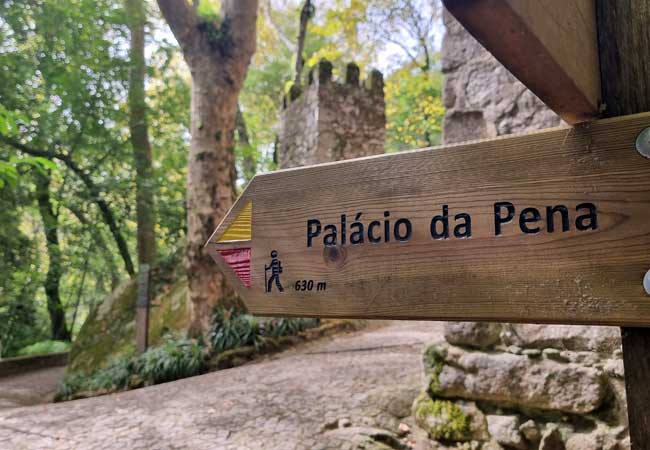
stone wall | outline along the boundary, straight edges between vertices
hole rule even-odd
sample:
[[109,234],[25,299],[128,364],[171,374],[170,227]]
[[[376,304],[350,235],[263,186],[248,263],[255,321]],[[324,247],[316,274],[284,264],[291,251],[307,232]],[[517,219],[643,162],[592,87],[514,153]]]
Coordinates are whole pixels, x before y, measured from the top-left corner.
[[560,118],[549,109],[474,39],[465,30],[452,16],[445,12],[444,21],[446,31],[442,47],[442,70],[444,75],[443,100],[446,112],[443,128],[443,138],[446,143],[493,137],[506,134],[552,127],[560,124]]
[[[423,357],[425,380],[423,392],[413,405],[413,413],[418,424],[435,440],[456,443],[462,448],[473,449],[570,450],[629,450],[622,356],[619,328],[603,327],[528,325],[477,323],[446,323],[445,340],[428,346]],[[469,35],[447,12],[444,19],[447,32],[443,42],[442,63],[445,80],[443,96],[446,110],[443,134],[446,143],[476,139],[557,126],[561,120],[519,82]]]
[[386,123],[382,73],[376,71],[370,72],[368,79],[360,84],[359,69],[354,63],[348,64],[344,81],[339,83],[333,79],[331,63],[323,59],[317,66],[310,71],[304,87],[294,86],[284,100],[280,119],[279,140],[279,167],[284,168],[302,166],[384,153],[385,129]]

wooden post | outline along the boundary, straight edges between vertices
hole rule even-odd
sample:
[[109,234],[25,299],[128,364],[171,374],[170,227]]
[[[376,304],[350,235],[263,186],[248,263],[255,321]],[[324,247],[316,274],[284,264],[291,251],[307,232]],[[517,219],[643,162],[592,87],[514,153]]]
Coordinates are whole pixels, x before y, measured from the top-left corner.
[[136,348],[138,355],[146,351],[148,344],[149,311],[150,295],[150,268],[148,264],[141,264],[139,272],[137,297],[136,312]]
[[[650,34],[647,27],[650,16],[650,4],[645,0],[597,0],[597,13],[602,93],[605,115],[610,117],[650,111]],[[622,328],[622,338],[631,444],[633,450],[650,450],[650,328]],[[643,274],[639,274],[639,284]]]

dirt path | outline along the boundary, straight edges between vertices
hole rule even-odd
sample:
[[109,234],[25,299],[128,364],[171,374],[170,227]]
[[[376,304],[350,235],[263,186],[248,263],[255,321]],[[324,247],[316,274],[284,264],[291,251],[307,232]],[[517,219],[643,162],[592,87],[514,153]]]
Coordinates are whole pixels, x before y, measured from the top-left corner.
[[25,374],[0,377],[0,411],[11,408],[37,405],[51,402],[59,382],[64,378],[65,366],[48,368],[31,371]]
[[[381,434],[382,430],[396,431],[402,418],[407,415],[412,401],[420,389],[420,354],[423,344],[441,338],[441,324],[430,322],[385,322],[353,333],[338,335],[307,344],[247,365],[174,382],[114,395],[63,403],[0,411],[0,449],[239,449],[243,450],[270,449],[284,450],[303,449],[400,448],[377,443],[389,439]],[[374,436],[374,446],[356,447],[356,443]]]

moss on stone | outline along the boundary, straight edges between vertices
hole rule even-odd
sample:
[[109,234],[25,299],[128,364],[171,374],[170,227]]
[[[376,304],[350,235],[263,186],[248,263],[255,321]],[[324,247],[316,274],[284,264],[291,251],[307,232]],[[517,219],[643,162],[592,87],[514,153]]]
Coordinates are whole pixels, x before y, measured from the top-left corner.
[[150,345],[157,345],[161,342],[162,336],[167,332],[185,330],[189,327],[189,315],[187,305],[187,279],[183,277],[171,285],[154,300],[150,309],[149,340]]
[[415,401],[413,405],[413,413],[419,426],[426,430],[433,439],[452,441],[464,441],[470,439],[470,434],[469,421],[467,416],[459,407],[449,400],[433,399],[425,393],[421,393]]
[[69,359],[68,372],[74,372],[91,373],[100,367],[104,367],[113,356],[132,354],[135,349],[134,324],[137,289],[137,281],[129,280],[123,283],[100,304],[91,310],[71,348]]
[[423,356],[423,361],[425,369],[431,380],[429,386],[431,394],[435,396],[440,393],[441,389],[439,378],[445,364],[444,357],[440,351],[434,344],[425,349]]
[[[137,281],[129,280],[122,284],[99,305],[91,311],[72,346],[69,359],[68,372],[80,372],[88,374],[106,366],[111,359],[122,356],[131,356],[135,351],[135,321],[137,290]],[[166,331],[178,331],[187,329],[189,318],[186,302],[187,292],[187,283],[184,277],[171,285],[153,301],[150,313],[149,345],[158,345]]]

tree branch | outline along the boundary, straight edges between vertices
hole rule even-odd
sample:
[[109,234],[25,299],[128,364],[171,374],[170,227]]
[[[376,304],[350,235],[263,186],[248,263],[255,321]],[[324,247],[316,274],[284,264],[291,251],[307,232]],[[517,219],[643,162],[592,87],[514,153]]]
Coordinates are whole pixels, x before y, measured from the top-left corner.
[[199,23],[199,19],[193,6],[189,4],[186,0],[158,0],[159,7],[173,34],[183,49],[196,47],[197,27]]
[[296,52],[296,47],[292,41],[283,33],[274,21],[271,12],[271,7],[270,0],[265,0],[262,5],[262,9],[266,21],[269,25],[274,31],[284,46],[292,53]]
[[297,40],[296,58],[294,76],[294,84],[299,87],[303,67],[305,62],[303,55],[304,45],[306,37],[308,23],[314,12],[314,8],[310,0],[306,0],[300,12],[299,29]]
[[249,60],[255,51],[256,45],[256,24],[257,18],[258,0],[223,0],[221,11],[225,22],[229,22],[229,28],[233,43],[233,48],[240,58]]
[[94,182],[88,173],[87,173],[76,164],[69,155],[45,150],[35,149],[12,139],[4,135],[0,134],[0,141],[24,153],[52,160],[56,159],[62,162],[74,173],[79,177],[86,187],[91,197],[98,207],[116,242],[116,244],[124,262],[125,269],[130,276],[135,276],[135,271],[126,242],[119,229],[112,211],[106,201],[101,198],[101,189]]
[[108,246],[100,230],[93,231],[91,228],[92,223],[86,216],[82,210],[75,206],[67,203],[65,206],[77,219],[91,238],[92,238],[100,254],[102,255],[106,262],[111,279],[111,285],[112,289],[115,289],[119,283],[119,275],[117,267],[113,258],[113,253]]

